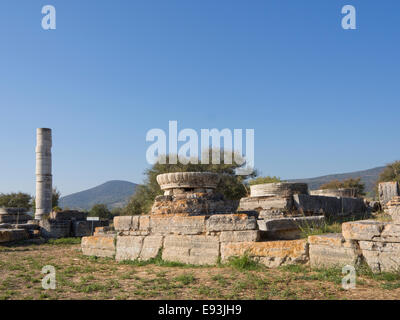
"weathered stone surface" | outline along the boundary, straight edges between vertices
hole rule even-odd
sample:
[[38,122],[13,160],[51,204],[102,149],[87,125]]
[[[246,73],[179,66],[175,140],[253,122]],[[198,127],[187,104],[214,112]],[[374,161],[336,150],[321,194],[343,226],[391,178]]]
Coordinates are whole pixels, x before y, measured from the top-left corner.
[[207,221],[206,225],[206,229],[208,232],[213,231],[230,231],[251,230],[255,230],[258,228],[257,223],[255,217],[244,214],[222,214],[220,215],[214,215],[210,217]]
[[36,197],[35,202],[36,206],[35,215],[36,219],[40,220],[48,216],[52,210],[52,157],[51,153],[52,143],[52,131],[48,128],[38,128],[37,131],[36,159]]
[[225,200],[221,194],[216,194],[188,192],[185,192],[181,194],[169,196],[157,196],[151,210],[151,214],[154,215],[185,214],[189,216],[206,215],[225,213],[231,213],[236,212],[239,201],[235,200]]
[[191,235],[201,234],[205,232],[206,218],[205,216],[196,216],[174,215],[152,215],[150,221],[150,228],[152,234],[160,234],[164,235],[169,234],[184,234]]
[[267,197],[248,197],[240,199],[239,207],[238,211],[245,211],[254,210],[258,212],[264,211],[266,214],[272,212],[287,212],[293,210],[293,202],[292,197],[269,196]]
[[360,261],[361,257],[361,253],[355,241],[346,241],[341,234],[327,234],[323,235],[308,236],[310,265],[313,267],[341,267],[345,265],[349,265],[356,266]]
[[204,265],[211,265],[217,263],[219,255],[219,240],[217,236],[191,235],[192,236],[182,235],[179,236],[171,235],[165,237],[162,259],[168,261],[173,261],[191,264]]
[[380,202],[384,205],[386,205],[392,198],[396,196],[400,196],[400,192],[399,185],[397,182],[380,182],[378,186],[378,191]]
[[0,208],[0,224],[6,223],[15,224],[23,224],[32,219],[32,217],[26,213],[26,209],[22,208]]
[[347,222],[342,224],[342,231],[343,237],[347,240],[361,240],[376,241],[380,237],[382,232],[384,228],[388,223],[387,222],[383,222],[372,220],[360,220],[362,221]]
[[128,260],[134,260],[138,259],[142,249],[143,241],[144,237],[142,236],[117,236],[116,255],[116,259],[117,261]]
[[134,216],[118,216],[114,217],[114,227],[116,231],[134,231],[138,230],[139,226],[139,221],[140,217],[141,216],[138,215]]
[[215,173],[207,172],[173,172],[169,173],[161,174],[156,177],[157,181],[160,186],[162,190],[177,189],[193,189],[198,188],[211,189],[215,189],[220,179],[219,175]]
[[335,197],[315,196],[305,195],[301,194],[297,194],[293,196],[295,206],[299,213],[306,215],[322,214],[326,216],[346,216],[354,214],[361,214],[366,212],[366,207],[363,199],[355,198],[339,198]]
[[309,216],[307,217],[291,217],[276,219],[260,220],[258,221],[259,229],[265,231],[272,231],[291,230],[298,229],[306,227],[317,227],[322,225],[325,221],[325,216]]
[[146,236],[143,241],[143,245],[139,256],[140,260],[148,260],[156,257],[163,245],[163,237],[161,236]]
[[396,223],[400,223],[400,196],[395,196],[397,197],[393,197],[387,204],[387,210],[385,210],[392,218],[392,220]]
[[246,230],[244,231],[225,231],[221,232],[220,237],[220,242],[255,242],[260,240],[261,235],[259,230]]
[[75,210],[64,210],[62,211],[55,211],[51,212],[50,217],[50,219],[61,220],[86,220],[88,213]]
[[222,261],[227,261],[230,257],[237,256],[241,256],[246,253],[258,260],[262,263],[269,267],[276,267],[281,265],[297,263],[306,263],[308,260],[308,244],[306,240],[302,239],[301,240],[283,241],[253,242],[231,243],[221,243],[221,255]]
[[282,182],[278,183],[272,183],[253,185],[250,186],[251,196],[252,197],[277,196],[286,197],[291,196],[294,194],[308,194],[308,185],[305,183],[295,183]]
[[310,190],[310,195],[322,196],[333,197],[346,197],[350,198],[357,197],[357,190],[354,188],[341,188],[337,189],[326,189],[314,190]]
[[115,246],[116,235],[108,234],[99,235],[87,237],[83,237],[81,242],[82,254],[90,256],[107,257],[114,258],[116,251],[116,244]]
[[27,231],[23,229],[0,229],[0,243],[4,243],[13,241],[24,240],[29,238],[29,235]]
[[47,219],[44,219],[40,220],[39,224],[41,228],[41,235],[45,238],[58,238],[69,237],[71,234],[71,220],[63,220]]
[[389,243],[381,242],[363,241],[359,241],[360,249],[362,250],[362,254],[366,262],[370,267],[373,272],[398,272],[400,267],[400,243]]

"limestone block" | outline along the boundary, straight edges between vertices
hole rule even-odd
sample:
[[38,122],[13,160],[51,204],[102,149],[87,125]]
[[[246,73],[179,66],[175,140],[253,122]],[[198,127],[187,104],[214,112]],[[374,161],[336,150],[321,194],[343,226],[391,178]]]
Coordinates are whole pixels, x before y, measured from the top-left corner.
[[139,218],[139,228],[138,226],[139,231],[145,232],[149,232],[150,230],[150,215],[140,215]]
[[250,185],[251,197],[270,196],[291,196],[294,194],[308,194],[308,185],[305,183],[295,183],[282,182],[278,183],[270,183],[254,185]]
[[0,229],[0,243],[4,243],[13,241],[24,240],[29,238],[29,235],[27,231],[23,229]]
[[323,224],[325,220],[325,216],[309,216],[307,217],[289,217],[277,219],[273,219],[263,220],[259,221],[259,226],[260,230],[270,231],[274,231],[289,230],[298,229],[306,227],[317,227]]
[[244,231],[225,231],[221,232],[220,237],[220,241],[223,242],[255,242],[260,240],[261,236],[260,231],[258,230],[246,230]]
[[361,256],[361,251],[359,250],[355,241],[346,241],[341,234],[327,234],[323,235],[308,236],[310,265],[313,267],[341,267],[347,265],[355,266],[360,262]]
[[182,234],[193,235],[205,233],[206,229],[206,216],[192,216],[180,215],[152,215],[150,221],[151,234],[159,234],[163,235],[172,234]]
[[114,227],[116,231],[125,231],[138,230],[139,226],[139,221],[140,217],[141,216],[138,215],[134,216],[118,216],[114,217]]
[[384,226],[388,224],[387,222],[383,222],[371,220],[360,220],[362,221],[347,222],[342,224],[342,231],[343,237],[347,240],[366,240],[371,241],[376,240],[376,238],[380,237],[381,233],[383,230]]
[[71,220],[63,220],[47,219],[44,219],[40,220],[39,224],[41,228],[41,235],[45,238],[58,238],[69,237],[71,234]]
[[362,250],[362,254],[366,262],[370,267],[373,272],[398,272],[400,267],[400,243],[370,242],[372,241],[359,241],[360,249]]
[[389,208],[388,213],[392,218],[392,220],[396,223],[400,223],[400,206],[394,206]]
[[81,242],[82,254],[90,256],[107,257],[114,258],[116,251],[115,241],[116,239],[116,235],[108,234],[100,235],[85,237],[83,237]]
[[300,239],[301,240],[281,241],[255,242],[229,243],[221,243],[221,255],[222,261],[228,261],[230,257],[237,256],[241,256],[247,253],[247,254],[269,267],[276,267],[281,265],[299,263],[304,263],[308,262],[308,244],[306,240]]
[[292,209],[293,205],[292,197],[270,196],[266,197],[248,197],[240,199],[239,207],[238,211],[242,211],[255,210],[259,212],[263,210],[272,211],[276,210],[283,211],[289,211]]
[[163,237],[161,236],[146,236],[143,241],[143,245],[140,254],[140,260],[147,260],[153,258],[155,258],[162,247],[163,245]]
[[162,259],[168,261],[173,261],[191,264],[202,265],[211,265],[217,263],[219,255],[219,240],[217,236],[193,235],[170,235],[165,237]]
[[249,216],[245,214],[222,214],[220,215],[214,215],[209,218],[206,223],[206,229],[208,232],[215,231],[230,231],[251,230],[257,230],[258,228],[257,222],[255,216]]
[[315,214],[322,214],[326,216],[347,216],[353,214],[360,214],[366,212],[366,206],[363,199],[355,198],[346,198],[332,197],[320,196],[312,195],[297,194],[293,196],[295,206],[299,213],[307,215],[308,214],[314,215]]
[[378,191],[380,202],[384,205],[386,205],[392,198],[396,196],[400,196],[399,184],[396,182],[380,182],[378,186]]
[[144,236],[119,236],[118,234],[117,238],[116,253],[116,259],[117,261],[128,260],[134,260],[138,259],[142,248]]

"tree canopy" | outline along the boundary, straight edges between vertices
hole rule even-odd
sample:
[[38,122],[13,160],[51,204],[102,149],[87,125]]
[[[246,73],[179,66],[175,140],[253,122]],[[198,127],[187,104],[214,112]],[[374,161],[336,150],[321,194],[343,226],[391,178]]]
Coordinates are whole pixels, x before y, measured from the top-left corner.
[[342,181],[337,180],[332,180],[322,185],[321,185],[320,189],[335,189],[348,188],[355,189],[357,195],[361,196],[365,195],[365,185],[362,181],[361,183],[361,178],[357,178],[353,179],[354,178],[350,178]]
[[110,211],[105,204],[95,204],[91,209],[88,214],[88,216],[93,217],[98,217],[101,219],[112,219],[113,217],[112,213]]
[[249,181],[249,185],[265,184],[268,183],[275,183],[282,182],[282,181],[279,177],[273,176],[265,176],[263,177],[258,177]]
[[394,162],[386,165],[386,166],[380,175],[378,180],[378,184],[380,182],[385,182],[396,181],[400,183],[400,161],[396,161]]
[[25,193],[19,192],[18,193],[0,194],[0,207],[21,208],[28,210],[32,207],[32,199],[31,195]]

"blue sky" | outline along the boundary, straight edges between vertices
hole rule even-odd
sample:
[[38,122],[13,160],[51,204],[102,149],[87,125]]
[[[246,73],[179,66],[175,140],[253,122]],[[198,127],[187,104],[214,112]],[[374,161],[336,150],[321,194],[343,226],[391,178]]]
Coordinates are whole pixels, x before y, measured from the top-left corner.
[[[396,0],[328,0],[270,0],[254,1],[230,0],[85,1],[69,0],[3,0],[0,5],[0,108],[1,114],[0,137],[0,192],[22,191],[34,194],[35,178],[35,129],[40,126],[53,128],[53,167],[54,183],[64,195],[85,189],[113,179],[141,182],[146,164],[145,152],[150,143],[145,141],[146,132],[153,128],[168,129],[168,120],[177,120],[179,129],[224,128],[255,128],[255,166],[265,175],[275,175],[285,178],[300,178],[372,168],[400,158],[399,140],[400,54],[400,2]],[[55,5],[57,15],[57,30],[44,31],[41,27],[41,7],[47,4]],[[357,30],[342,30],[341,25],[341,8],[348,3],[357,9]]]

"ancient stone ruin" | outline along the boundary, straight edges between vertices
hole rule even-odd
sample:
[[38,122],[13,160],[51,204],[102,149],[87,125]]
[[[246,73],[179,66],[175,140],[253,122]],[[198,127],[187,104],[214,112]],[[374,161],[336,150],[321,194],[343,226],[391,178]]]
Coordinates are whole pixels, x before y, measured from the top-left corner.
[[[239,256],[247,253],[267,266],[276,266],[293,263],[306,263],[308,259],[308,239],[299,239],[300,225],[321,223],[324,218],[323,214],[329,213],[324,202],[309,202],[308,188],[306,184],[297,184],[283,183],[251,186],[251,196],[240,201],[239,210],[237,202],[226,200],[215,192],[219,179],[216,174],[205,172],[201,173],[187,172],[185,173],[169,173],[160,175],[156,178],[165,194],[156,198],[150,215],[120,216],[114,218],[114,230],[110,228],[98,228],[94,236],[82,238],[82,250],[85,255],[93,255],[107,257],[113,257],[117,260],[147,260],[160,254],[163,260],[195,264],[214,264],[220,261],[226,261],[233,256]],[[350,199],[359,205],[360,210],[365,210],[364,203],[361,199]],[[337,205],[337,213],[342,214],[342,206]],[[354,205],[349,212],[356,210]],[[330,200],[335,203],[339,198]],[[308,197],[304,200],[301,196]]]

